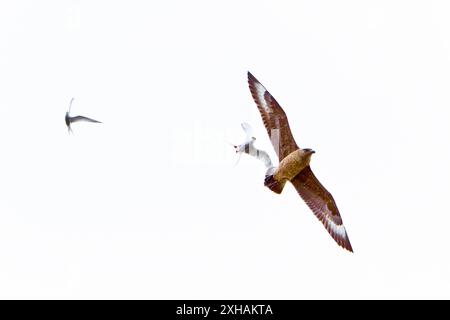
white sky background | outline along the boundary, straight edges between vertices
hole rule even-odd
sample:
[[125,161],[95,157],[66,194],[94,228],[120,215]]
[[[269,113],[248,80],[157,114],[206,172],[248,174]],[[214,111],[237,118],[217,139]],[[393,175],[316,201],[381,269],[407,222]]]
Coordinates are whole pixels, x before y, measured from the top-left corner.
[[[4,1],[0,2],[0,298],[139,298],[153,299],[218,298],[287,299],[320,298],[450,298],[450,244],[448,199],[450,195],[450,3],[444,1],[42,1]],[[246,74],[249,69],[285,109],[298,145],[315,149],[311,167],[336,200],[355,251],[354,255],[338,247],[290,185],[278,196],[263,186],[264,166],[255,159],[244,156],[236,167],[234,150],[227,142],[241,142],[244,136],[239,124],[245,120],[254,127],[258,145],[275,156],[248,88]],[[71,112],[101,120],[103,124],[74,124],[74,136],[69,136],[63,119],[71,97],[76,97]]]

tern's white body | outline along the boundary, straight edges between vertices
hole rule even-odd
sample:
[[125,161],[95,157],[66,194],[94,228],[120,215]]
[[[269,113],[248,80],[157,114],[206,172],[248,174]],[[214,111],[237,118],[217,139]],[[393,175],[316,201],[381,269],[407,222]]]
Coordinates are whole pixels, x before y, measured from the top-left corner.
[[273,168],[273,165],[269,155],[266,151],[259,149],[254,146],[254,143],[256,139],[252,134],[252,130],[251,126],[247,123],[242,123],[241,125],[246,134],[246,138],[244,142],[239,145],[235,145],[236,153],[239,153],[239,158],[243,152],[258,159],[263,162],[265,166],[268,170]]

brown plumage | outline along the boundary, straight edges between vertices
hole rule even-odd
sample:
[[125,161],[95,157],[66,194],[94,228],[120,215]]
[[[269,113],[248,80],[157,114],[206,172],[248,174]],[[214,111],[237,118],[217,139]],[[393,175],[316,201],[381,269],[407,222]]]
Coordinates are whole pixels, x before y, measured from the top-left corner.
[[342,247],[352,252],[353,250],[351,245],[338,209],[332,196],[319,181],[313,173],[309,165],[311,156],[315,152],[310,149],[300,149],[297,145],[292,135],[286,114],[278,103],[272,96],[252,74],[248,71],[248,82],[251,93],[261,115],[262,119],[280,162],[278,167],[266,175],[265,181],[265,185],[273,191],[277,193],[281,193],[287,180],[292,183],[301,197],[316,216],[323,224],[334,240]]

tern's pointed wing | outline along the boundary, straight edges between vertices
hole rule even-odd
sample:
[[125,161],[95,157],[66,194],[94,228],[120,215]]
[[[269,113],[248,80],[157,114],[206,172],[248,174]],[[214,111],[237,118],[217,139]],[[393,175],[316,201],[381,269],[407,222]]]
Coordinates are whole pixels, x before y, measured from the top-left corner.
[[87,117],[81,116],[74,116],[76,117],[71,117],[70,120],[71,123],[84,121],[85,122],[101,123],[101,122]]
[[266,168],[270,168],[274,166],[273,165],[269,155],[264,150],[258,149],[254,146],[254,140],[249,141],[251,142],[246,142],[238,146],[234,145],[235,148],[237,153],[239,154],[239,158],[236,164],[239,162],[240,157],[242,153],[245,153],[256,158],[257,159],[263,162]]
[[349,251],[353,252],[348,236],[338,209],[332,196],[319,181],[314,175],[310,167],[308,166],[295,177],[291,181],[299,194],[316,216],[323,224],[334,240],[341,246]]
[[74,98],[72,97],[69,105],[69,109],[68,113],[70,114],[72,104],[74,100]]
[[273,166],[272,162],[268,153],[263,150],[255,148],[252,144],[247,144],[242,150],[244,151],[239,152],[240,154],[245,153],[249,155],[254,157],[264,163],[266,169],[270,168],[274,167]]
[[253,130],[250,124],[246,123],[241,123],[241,126],[244,131],[246,135],[246,136],[245,142],[248,142],[252,140],[253,136]]
[[292,152],[298,149],[298,147],[292,135],[286,114],[278,103],[259,81],[248,71],[248,80],[250,91],[257,106],[272,143],[280,161]]
[[263,150],[255,148],[252,151],[251,155],[263,162],[266,168],[270,168],[274,166],[273,165],[269,155],[268,154],[268,153]]

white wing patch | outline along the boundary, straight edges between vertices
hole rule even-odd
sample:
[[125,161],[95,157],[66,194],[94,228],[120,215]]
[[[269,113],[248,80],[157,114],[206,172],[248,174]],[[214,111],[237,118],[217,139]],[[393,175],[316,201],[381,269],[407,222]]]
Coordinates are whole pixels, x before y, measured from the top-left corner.
[[319,220],[322,222],[329,233],[338,237],[339,239],[348,241],[348,237],[346,231],[346,230],[343,224],[339,225],[334,222],[329,215],[325,213],[321,210],[317,208],[316,204],[312,201],[306,200],[304,197],[304,199],[306,203],[310,208]]
[[267,112],[271,112],[271,107],[268,105],[264,96],[266,91],[268,91],[258,82],[254,82],[254,84],[256,91],[257,97],[259,101],[262,108]]
[[330,230],[341,238],[346,239],[347,237],[346,229],[345,228],[343,224],[341,225],[334,224],[336,223],[327,216],[329,215],[325,215],[325,218],[327,222],[327,224],[331,230]]

